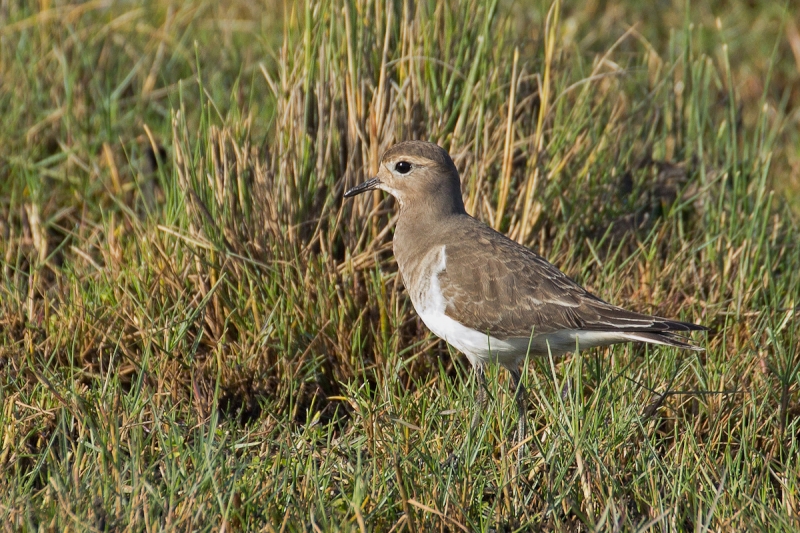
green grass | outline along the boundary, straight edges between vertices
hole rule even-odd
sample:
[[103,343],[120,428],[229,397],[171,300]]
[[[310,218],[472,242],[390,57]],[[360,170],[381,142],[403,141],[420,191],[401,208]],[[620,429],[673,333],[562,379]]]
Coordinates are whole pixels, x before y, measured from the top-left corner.
[[[448,530],[796,530],[800,525],[800,366],[798,210],[800,155],[800,21],[789,7],[767,2],[564,3],[432,2],[318,1],[295,5],[150,2],[13,3],[0,11],[0,463],[0,522],[6,530]],[[450,150],[462,174],[467,211],[541,253],[599,296],[639,311],[703,323],[713,328],[700,353],[630,345],[529,362],[525,370],[532,437],[518,466],[512,436],[516,413],[503,371],[490,371],[491,397],[478,435],[468,435],[475,386],[464,358],[430,335],[411,308],[391,253],[393,202],[380,193],[344,203],[341,192],[373,172],[384,149],[410,137],[435,140]]]

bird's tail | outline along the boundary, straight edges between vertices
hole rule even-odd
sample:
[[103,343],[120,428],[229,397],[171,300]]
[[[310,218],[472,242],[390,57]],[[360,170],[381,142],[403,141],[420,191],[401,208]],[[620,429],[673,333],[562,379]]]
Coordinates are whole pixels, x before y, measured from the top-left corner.
[[704,351],[704,348],[690,343],[685,337],[669,332],[628,332],[623,335],[630,341],[658,344],[697,351]]

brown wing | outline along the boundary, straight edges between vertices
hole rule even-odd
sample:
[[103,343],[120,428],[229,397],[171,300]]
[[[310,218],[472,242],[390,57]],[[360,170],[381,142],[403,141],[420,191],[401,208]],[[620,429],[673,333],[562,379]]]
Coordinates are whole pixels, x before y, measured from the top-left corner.
[[[451,234],[445,249],[447,267],[439,275],[439,283],[447,305],[445,314],[464,325],[500,338],[525,337],[568,329],[599,331],[643,332],[690,331],[705,328],[691,324],[631,312],[605,302],[589,293],[540,256],[470,217],[463,217],[459,224],[449,227]],[[478,247],[474,246],[477,235]]]

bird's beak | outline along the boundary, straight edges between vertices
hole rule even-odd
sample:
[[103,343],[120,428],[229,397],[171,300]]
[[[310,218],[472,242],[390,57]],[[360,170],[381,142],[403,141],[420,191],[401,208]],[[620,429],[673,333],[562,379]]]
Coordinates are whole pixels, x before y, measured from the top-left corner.
[[376,189],[381,182],[379,178],[376,177],[371,179],[353,187],[344,193],[344,198],[350,198],[367,191]]

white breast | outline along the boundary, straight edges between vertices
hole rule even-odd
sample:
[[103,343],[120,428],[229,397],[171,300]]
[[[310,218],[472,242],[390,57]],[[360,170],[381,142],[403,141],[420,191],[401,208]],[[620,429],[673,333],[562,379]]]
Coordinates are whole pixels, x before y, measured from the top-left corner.
[[435,334],[466,355],[472,364],[498,363],[508,368],[517,368],[518,364],[529,354],[533,356],[558,356],[581,349],[608,345],[620,342],[634,341],[655,342],[651,339],[641,339],[631,333],[580,330],[568,329],[527,337],[506,338],[502,340],[464,325],[445,314],[446,307],[450,302],[446,301],[440,287],[439,274],[446,270],[447,260],[445,245],[429,252],[422,262],[425,266],[416,282],[421,285],[410,291],[415,310],[427,327]]
[[435,334],[466,355],[473,365],[496,362],[508,367],[516,368],[520,360],[525,357],[530,339],[515,339],[501,340],[474,329],[464,326],[444,313],[448,303],[443,296],[439,281],[439,274],[445,270],[447,261],[445,245],[428,253],[434,255],[425,259],[431,266],[421,277],[419,281],[425,285],[419,292],[416,299],[412,297],[412,302],[417,313],[428,328]]

